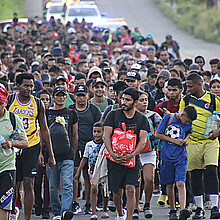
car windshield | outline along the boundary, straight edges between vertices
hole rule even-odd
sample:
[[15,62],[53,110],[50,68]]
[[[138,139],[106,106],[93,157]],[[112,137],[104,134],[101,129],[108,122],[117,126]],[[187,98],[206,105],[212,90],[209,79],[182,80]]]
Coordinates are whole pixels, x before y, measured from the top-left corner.
[[50,13],[61,13],[63,10],[63,6],[51,6],[50,9]]
[[71,8],[69,11],[69,15],[67,16],[81,17],[94,16],[98,16],[97,14],[97,10],[96,12],[95,8]]

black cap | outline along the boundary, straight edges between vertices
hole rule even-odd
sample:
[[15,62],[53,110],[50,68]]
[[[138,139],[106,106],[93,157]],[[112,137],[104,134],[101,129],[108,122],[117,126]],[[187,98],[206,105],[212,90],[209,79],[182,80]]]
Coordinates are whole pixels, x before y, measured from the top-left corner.
[[60,86],[59,87],[55,87],[53,91],[53,96],[54,96],[60,93],[65,93],[63,94],[67,95],[67,92],[65,88]]
[[166,39],[172,39],[172,35],[168,34],[166,35]]
[[140,74],[134,71],[131,71],[126,74],[126,79],[124,80],[133,80],[133,81],[137,80],[141,80]]
[[87,87],[85,85],[81,84],[80,84],[76,86],[74,92],[75,95],[80,95],[78,94],[87,95],[88,91]]
[[104,80],[100,78],[97,78],[93,80],[92,87],[94,87],[99,83],[101,83],[105,85],[106,87],[107,85]]
[[57,81],[62,80],[67,83],[67,81],[65,77],[63,76],[59,76],[56,78],[56,82],[54,83],[57,83]]
[[157,68],[153,66],[152,66],[148,69],[147,76],[157,76],[159,73]]

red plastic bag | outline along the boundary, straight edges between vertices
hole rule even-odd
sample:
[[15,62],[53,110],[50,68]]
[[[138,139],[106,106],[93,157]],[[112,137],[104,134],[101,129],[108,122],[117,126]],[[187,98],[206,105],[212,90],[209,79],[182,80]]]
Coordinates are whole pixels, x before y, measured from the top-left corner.
[[[136,135],[133,130],[130,130],[126,131],[126,127],[125,123],[122,123],[122,130],[119,128],[114,129],[114,132],[111,139],[112,144],[112,148],[113,152],[121,154],[124,153],[131,153],[135,150],[136,144]],[[135,165],[135,157],[122,165],[129,167],[134,167]],[[105,156],[112,161],[118,163],[112,158],[107,150],[105,150],[104,153]]]

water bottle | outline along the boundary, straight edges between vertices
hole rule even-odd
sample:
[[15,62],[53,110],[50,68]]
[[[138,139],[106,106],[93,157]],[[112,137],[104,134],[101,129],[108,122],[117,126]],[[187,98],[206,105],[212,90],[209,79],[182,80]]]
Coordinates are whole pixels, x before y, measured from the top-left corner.
[[[6,149],[2,148],[2,150],[5,155],[6,156],[10,156],[8,155],[12,154],[12,149],[10,148],[11,149]],[[0,136],[0,144],[4,143],[6,141],[4,137],[1,135]]]
[[[11,139],[14,140],[20,140],[21,136],[21,131],[17,128],[14,130],[13,130],[12,134],[10,136]],[[14,149],[15,153],[19,152],[20,150],[21,149],[15,148]]]
[[208,134],[213,130],[215,130],[219,128],[220,120],[217,114],[219,113],[216,111],[214,111],[212,115],[207,118],[206,126],[204,136],[205,138],[209,138],[210,135]]

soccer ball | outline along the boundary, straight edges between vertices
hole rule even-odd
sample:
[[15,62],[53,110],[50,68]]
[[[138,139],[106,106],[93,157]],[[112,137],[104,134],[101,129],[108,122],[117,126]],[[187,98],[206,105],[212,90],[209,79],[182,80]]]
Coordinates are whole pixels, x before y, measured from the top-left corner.
[[165,131],[166,136],[167,136],[174,139],[178,139],[181,133],[180,130],[181,129],[177,126],[175,125],[171,125],[167,127]]

